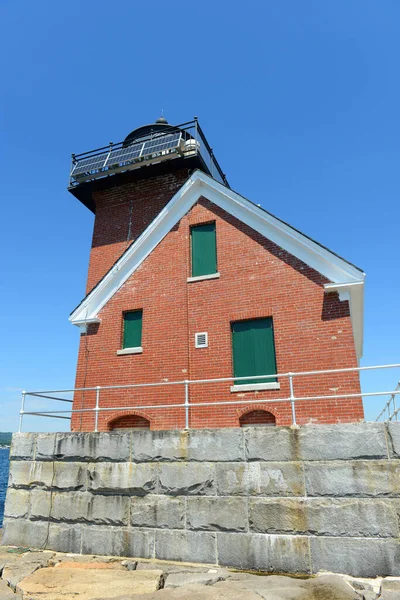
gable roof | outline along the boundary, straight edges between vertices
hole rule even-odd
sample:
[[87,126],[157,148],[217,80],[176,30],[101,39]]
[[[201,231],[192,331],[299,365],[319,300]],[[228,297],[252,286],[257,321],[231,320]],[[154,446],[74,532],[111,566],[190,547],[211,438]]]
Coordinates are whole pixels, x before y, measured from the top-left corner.
[[176,224],[202,196],[209,200],[326,277],[331,282],[325,285],[327,292],[338,291],[341,300],[349,300],[352,323],[357,355],[362,356],[363,318],[363,287],[365,275],[360,269],[240,195],[216,181],[201,171],[196,170],[145,230],[127,249],[92,290],[88,294],[70,315],[70,322],[86,330],[86,324],[99,322],[98,314],[103,307]]

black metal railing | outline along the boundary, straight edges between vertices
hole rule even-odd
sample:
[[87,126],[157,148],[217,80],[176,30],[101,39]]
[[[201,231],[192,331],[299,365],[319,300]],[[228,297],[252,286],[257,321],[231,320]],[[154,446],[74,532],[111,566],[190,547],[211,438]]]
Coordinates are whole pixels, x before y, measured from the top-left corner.
[[185,158],[200,157],[205,168],[214,179],[229,187],[228,182],[196,118],[192,121],[176,126],[168,126],[165,131],[161,131],[157,128],[136,139],[126,140],[89,151],[79,154],[72,154],[72,162],[70,174],[70,186],[75,187],[81,183],[139,167],[152,162],[180,157]]

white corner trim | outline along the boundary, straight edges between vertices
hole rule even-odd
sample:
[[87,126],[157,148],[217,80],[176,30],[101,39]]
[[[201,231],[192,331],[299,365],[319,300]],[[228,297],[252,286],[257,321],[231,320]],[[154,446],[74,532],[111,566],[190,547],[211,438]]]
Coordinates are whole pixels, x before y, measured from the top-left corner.
[[189,283],[199,281],[207,280],[216,279],[220,278],[220,273],[218,272],[216,273],[192,277],[187,278],[187,282]]
[[340,301],[348,300],[356,352],[358,359],[362,358],[363,348],[363,335],[364,313],[364,279],[359,281],[338,283],[329,283],[324,285],[324,288],[327,293],[332,292],[338,292]]
[[133,347],[131,348],[126,348],[117,350],[117,355],[121,355],[138,354],[143,353],[143,348],[141,347]]
[[230,387],[230,392],[245,392],[249,391],[270,390],[280,390],[280,382],[268,382],[270,383],[250,384],[244,384],[234,385]]
[[202,195],[216,205],[252,228],[323,275],[332,283],[358,283],[365,275],[358,269],[271,215],[236,193],[216,181],[201,171],[196,171],[178,191],[147,228],[120,258],[113,267],[75,310],[70,317],[70,323],[80,326],[85,322],[95,322],[102,308],[136,270],[161,241],[198,200]]

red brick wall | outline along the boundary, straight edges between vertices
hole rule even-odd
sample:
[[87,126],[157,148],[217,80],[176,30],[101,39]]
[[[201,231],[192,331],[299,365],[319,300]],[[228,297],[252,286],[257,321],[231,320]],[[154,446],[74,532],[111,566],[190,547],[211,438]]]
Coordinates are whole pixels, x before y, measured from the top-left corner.
[[[278,373],[357,367],[348,302],[340,302],[337,293],[324,294],[323,284],[328,280],[203,197],[162,241],[140,267],[99,313],[100,326],[90,326],[88,335],[81,335],[76,387],[232,377],[231,321],[273,316]],[[287,401],[263,404],[260,401],[266,399],[288,398],[289,384],[287,378],[281,380],[281,390],[235,393],[230,391],[231,382],[190,385],[190,402],[203,404],[210,401],[239,402],[224,406],[203,406],[190,408],[190,427],[239,427],[239,419],[245,413],[263,408],[275,416],[277,426],[291,424],[291,405]],[[182,408],[157,409],[145,408],[152,405],[182,403],[184,400],[184,386],[101,391],[101,406],[117,406],[120,410],[100,413],[99,429],[110,429],[110,422],[124,412],[123,406],[138,406],[136,413],[149,420],[152,429],[184,428],[185,416]],[[190,225],[216,220],[219,279],[186,283],[190,275]],[[102,240],[101,227],[113,227],[111,192],[104,193],[99,200],[94,239],[97,241],[92,251],[88,289],[115,260],[127,244],[118,240],[120,234],[109,231]],[[300,401],[296,405],[297,423],[349,422],[364,419],[361,399]],[[357,373],[295,377],[294,390],[297,397],[354,393],[360,391]],[[132,223],[136,223],[138,233],[155,215],[150,185],[153,185],[158,208],[171,198],[178,182],[171,177],[146,182],[134,198],[134,206],[141,214],[140,220],[134,210]],[[122,347],[122,311],[143,309],[143,354],[117,356],[117,350]],[[74,416],[73,429],[91,430],[95,426],[93,412]],[[94,407],[95,392],[76,393],[74,408]],[[209,335],[209,348],[195,349],[194,333],[207,331]],[[121,230],[123,223],[122,209],[118,214],[118,228]],[[160,190],[165,181],[169,182],[168,192]],[[100,209],[100,200],[108,207]]]
[[106,190],[93,193],[96,206],[96,217],[94,227],[87,283],[86,294],[92,289],[133,241],[140,235],[159,213],[189,176],[188,169],[157,177],[135,181]]

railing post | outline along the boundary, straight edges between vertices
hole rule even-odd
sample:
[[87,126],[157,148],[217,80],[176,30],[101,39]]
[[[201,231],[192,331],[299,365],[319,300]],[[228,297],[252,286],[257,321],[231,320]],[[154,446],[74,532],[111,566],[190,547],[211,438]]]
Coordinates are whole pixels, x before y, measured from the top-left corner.
[[195,127],[195,141],[196,155],[200,154],[201,156],[201,150],[199,150],[200,146],[200,143],[198,143],[198,120],[197,116],[194,117]]
[[99,406],[100,390],[100,386],[96,386],[96,405],[94,411],[95,409],[95,432],[98,432],[98,424]]
[[292,427],[297,428],[298,426],[296,421],[295,402],[294,390],[293,381],[293,373],[288,373],[289,377],[290,392],[290,396],[292,415]]
[[185,404],[184,402],[185,410],[185,429],[189,429],[189,381],[185,379],[184,383],[185,387]]
[[24,412],[25,400],[26,392],[24,391],[22,391],[21,407],[20,411],[19,426],[19,433],[23,432],[22,431],[23,418]]

